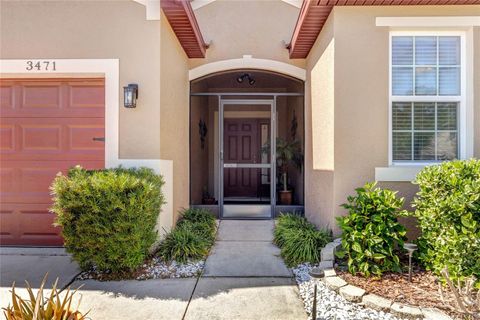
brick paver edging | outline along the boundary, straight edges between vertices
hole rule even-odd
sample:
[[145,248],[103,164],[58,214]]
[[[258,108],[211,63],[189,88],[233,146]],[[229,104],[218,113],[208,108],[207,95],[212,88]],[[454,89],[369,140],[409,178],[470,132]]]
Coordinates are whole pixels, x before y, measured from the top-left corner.
[[326,245],[321,251],[321,260],[319,267],[324,269],[325,277],[323,280],[327,287],[341,295],[345,299],[351,302],[358,303],[369,308],[390,313],[401,318],[408,319],[443,320],[451,320],[453,319],[440,310],[435,308],[425,308],[399,303],[389,299],[384,298],[374,294],[369,294],[363,289],[347,283],[345,280],[337,276],[334,268],[335,252],[341,245],[341,239],[339,238]]

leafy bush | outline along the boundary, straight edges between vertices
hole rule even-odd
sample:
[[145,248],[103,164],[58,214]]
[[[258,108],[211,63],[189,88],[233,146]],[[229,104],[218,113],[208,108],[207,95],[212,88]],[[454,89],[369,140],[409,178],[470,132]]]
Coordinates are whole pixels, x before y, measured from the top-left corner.
[[314,263],[318,263],[321,259],[320,254],[321,250],[331,239],[331,237],[327,231],[319,230],[305,218],[295,214],[282,214],[279,218],[274,233],[274,243],[280,247],[282,256],[288,266],[295,266],[301,263],[307,262]]
[[396,192],[376,187],[376,183],[367,183],[364,187],[356,189],[357,195],[348,197],[348,203],[341,205],[350,212],[346,217],[337,217],[337,221],[342,231],[342,252],[348,259],[348,270],[353,274],[359,273],[367,277],[373,274],[378,276],[387,271],[401,271],[399,258],[395,251],[396,246],[402,247],[405,239],[406,231],[404,227],[397,222],[397,215],[405,213],[400,211],[404,200],[396,197]]
[[63,235],[66,249],[80,265],[83,270],[95,266],[101,271],[110,271],[114,272],[134,269],[143,263],[157,237],[155,229],[161,206],[164,202],[164,198],[161,192],[161,188],[164,183],[162,178],[146,168],[132,169],[121,168],[100,170],[86,170],[76,166],[68,172],[68,176],[58,175],[54,181],[52,187],[54,202],[52,210],[57,215],[56,224],[63,227]]
[[167,261],[174,260],[178,262],[184,263],[190,260],[198,260],[204,258],[208,253],[215,240],[216,226],[215,217],[211,214],[209,210],[196,208],[190,208],[181,212],[181,217],[176,226],[166,237],[160,246],[158,254],[162,259]]
[[[84,314],[75,309],[71,308],[74,296],[77,290],[71,291],[67,288],[66,293],[61,295],[59,290],[57,289],[58,279],[55,282],[48,296],[44,297],[44,291],[47,275],[45,275],[37,292],[34,291],[26,280],[26,290],[30,299],[25,299],[18,295],[15,290],[15,284],[13,284],[11,292],[12,305],[9,304],[7,308],[3,308],[5,319],[10,320],[47,320],[56,319],[77,320],[81,320],[85,319],[88,312]],[[77,308],[80,306],[78,302]]]
[[451,278],[455,280],[473,276],[480,280],[480,160],[470,160],[468,161],[454,161],[426,167],[417,175],[415,183],[420,187],[414,202],[415,211],[413,215],[417,218],[422,234],[418,241],[419,247],[419,258],[428,269],[439,275],[446,266]]

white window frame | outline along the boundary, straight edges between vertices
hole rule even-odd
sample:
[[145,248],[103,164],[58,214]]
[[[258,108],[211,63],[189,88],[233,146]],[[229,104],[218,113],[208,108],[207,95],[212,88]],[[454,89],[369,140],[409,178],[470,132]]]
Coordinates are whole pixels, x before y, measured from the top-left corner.
[[[441,161],[399,161],[395,162],[393,159],[393,145],[392,104],[394,102],[458,102],[458,126],[457,130],[458,138],[458,159],[465,159],[468,157],[467,146],[467,52],[467,34],[464,30],[452,31],[426,30],[419,31],[411,30],[389,31],[389,120],[388,130],[389,148],[388,152],[389,156],[389,166],[394,167],[405,167],[418,166],[422,167],[426,165],[439,163]],[[392,96],[392,38],[395,36],[409,36],[413,37],[420,36],[460,36],[460,83],[460,96],[418,96],[414,95],[408,96]],[[439,80],[437,75],[437,90]]]

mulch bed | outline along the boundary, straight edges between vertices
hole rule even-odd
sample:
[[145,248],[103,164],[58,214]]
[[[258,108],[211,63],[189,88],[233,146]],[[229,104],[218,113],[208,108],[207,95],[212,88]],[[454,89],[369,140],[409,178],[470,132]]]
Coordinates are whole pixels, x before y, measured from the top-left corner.
[[[355,276],[338,268],[336,269],[337,275],[345,280],[349,284],[354,285],[363,289],[367,292],[402,303],[416,306],[425,307],[437,308],[448,314],[453,318],[463,319],[459,313],[452,310],[441,300],[439,292],[439,285],[436,276],[430,272],[423,270],[417,266],[413,266],[412,282],[408,282],[408,271],[404,273],[386,273],[380,278]],[[443,292],[445,299],[455,306],[453,297],[449,289],[445,287]]]

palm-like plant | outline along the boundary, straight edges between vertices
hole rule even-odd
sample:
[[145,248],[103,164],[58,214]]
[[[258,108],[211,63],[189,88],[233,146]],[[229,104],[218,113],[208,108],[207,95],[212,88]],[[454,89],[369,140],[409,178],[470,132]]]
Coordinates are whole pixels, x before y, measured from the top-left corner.
[[[282,191],[288,191],[288,183],[287,174],[289,165],[293,164],[296,168],[301,169],[303,162],[302,146],[300,141],[295,139],[296,140],[288,141],[281,138],[277,138],[276,143],[276,163],[280,173],[281,177]],[[267,142],[262,149],[262,153],[270,153],[270,144],[271,143]]]

